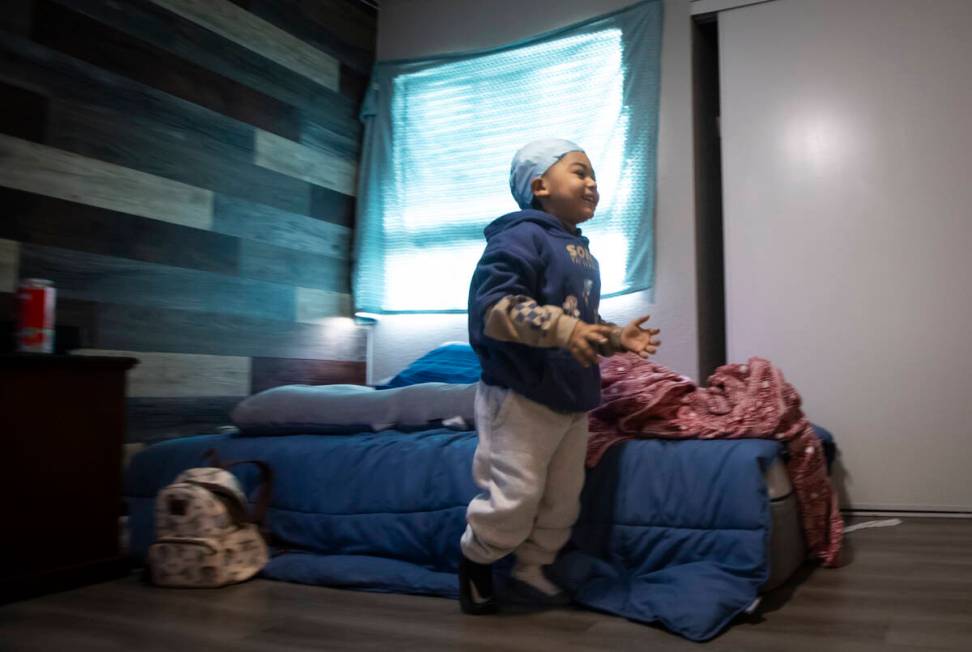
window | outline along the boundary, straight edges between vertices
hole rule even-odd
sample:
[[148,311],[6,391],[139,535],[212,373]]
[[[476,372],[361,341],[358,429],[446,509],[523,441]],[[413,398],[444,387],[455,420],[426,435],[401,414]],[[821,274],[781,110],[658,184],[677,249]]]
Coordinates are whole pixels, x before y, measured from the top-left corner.
[[368,119],[362,175],[355,285],[356,309],[371,312],[465,311],[471,273],[485,245],[483,230],[495,218],[517,209],[508,186],[509,164],[517,148],[538,137],[569,138],[584,147],[596,168],[601,201],[594,219],[582,227],[600,264],[604,297],[651,287],[651,233],[654,192],[658,33],[648,49],[633,41],[646,39],[644,20],[627,16],[648,9],[660,28],[660,3],[653,2],[516,46],[477,55],[378,66],[365,114]]

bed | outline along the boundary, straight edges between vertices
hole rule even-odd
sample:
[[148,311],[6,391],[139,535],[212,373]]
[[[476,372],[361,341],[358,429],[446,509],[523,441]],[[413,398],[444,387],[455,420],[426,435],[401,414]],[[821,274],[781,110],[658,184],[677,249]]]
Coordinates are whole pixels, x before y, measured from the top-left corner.
[[[154,495],[184,469],[201,465],[205,451],[215,448],[222,459],[262,459],[276,472],[268,525],[276,551],[261,575],[278,580],[367,590],[457,597],[456,573],[466,505],[477,491],[470,474],[476,436],[466,420],[419,417],[399,411],[393,428],[383,416],[379,425],[350,413],[314,434],[276,426],[261,415],[263,430],[248,423],[244,433],[189,437],[155,444],[134,457],[126,474],[125,496],[129,509],[131,555],[142,560],[154,536]],[[718,634],[738,615],[752,608],[760,594],[783,583],[806,558],[794,496],[780,459],[782,446],[771,439],[666,441],[641,438],[613,446],[588,476],[582,499],[582,512],[571,541],[554,564],[554,573],[579,605],[644,622],[657,622],[690,640],[705,640]],[[447,402],[456,405],[456,388],[478,372],[467,346],[452,345],[432,351],[365,398],[378,401],[398,390],[427,391],[433,382],[453,386]],[[501,563],[497,570],[499,591],[508,568]],[[256,484],[244,469],[239,473],[245,486]],[[826,431],[817,429],[824,442],[833,442]]]

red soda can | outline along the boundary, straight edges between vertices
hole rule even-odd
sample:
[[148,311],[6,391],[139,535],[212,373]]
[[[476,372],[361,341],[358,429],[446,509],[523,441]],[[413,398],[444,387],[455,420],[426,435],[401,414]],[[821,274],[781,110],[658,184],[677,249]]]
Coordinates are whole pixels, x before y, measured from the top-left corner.
[[50,280],[42,279],[23,279],[18,290],[19,315],[18,332],[18,350],[22,352],[49,353],[53,351],[54,338],[55,288]]

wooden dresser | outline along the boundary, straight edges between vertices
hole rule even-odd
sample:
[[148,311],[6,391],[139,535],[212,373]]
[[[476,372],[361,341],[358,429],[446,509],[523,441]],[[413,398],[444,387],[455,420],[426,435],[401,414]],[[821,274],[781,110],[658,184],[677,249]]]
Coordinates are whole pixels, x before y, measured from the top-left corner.
[[117,577],[127,572],[127,565],[120,553],[118,523],[121,512],[121,464],[125,427],[126,371],[138,362],[132,358],[29,354],[0,355],[0,549],[0,603]]

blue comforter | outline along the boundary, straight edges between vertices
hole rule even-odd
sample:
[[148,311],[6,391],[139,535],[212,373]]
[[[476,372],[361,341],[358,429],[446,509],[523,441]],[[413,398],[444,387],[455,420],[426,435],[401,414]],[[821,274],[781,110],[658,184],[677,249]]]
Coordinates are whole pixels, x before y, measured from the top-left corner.
[[[455,597],[457,592],[458,541],[465,524],[465,506],[477,490],[471,479],[471,462],[476,443],[475,433],[439,429],[415,433],[386,432],[341,436],[301,435],[275,438],[214,436],[184,438],[155,445],[135,457],[127,473],[125,494],[129,503],[132,553],[142,558],[153,537],[154,494],[184,469],[202,465],[202,452],[215,447],[223,459],[262,459],[271,465],[276,475],[268,526],[279,550],[262,573],[266,577],[304,583]],[[716,636],[727,623],[753,602],[767,577],[770,513],[762,472],[781,451],[778,443],[766,440],[683,441],[635,440],[616,445],[589,474],[582,499],[583,509],[572,540],[554,566],[560,582],[571,591],[578,604],[645,622],[658,622],[689,639],[702,640]],[[256,479],[239,470],[244,484],[252,485]]]

